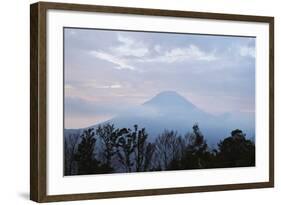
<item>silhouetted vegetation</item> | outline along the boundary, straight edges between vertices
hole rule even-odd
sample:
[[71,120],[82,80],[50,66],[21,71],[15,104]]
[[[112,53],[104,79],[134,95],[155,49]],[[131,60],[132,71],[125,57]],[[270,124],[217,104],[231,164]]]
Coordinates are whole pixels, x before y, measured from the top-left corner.
[[217,154],[218,166],[223,167],[237,167],[250,166],[254,166],[255,164],[255,146],[253,142],[245,138],[245,135],[241,130],[237,129],[233,131],[232,130],[231,136],[225,139],[218,144],[219,153]]
[[[71,175],[101,174],[110,173],[137,172],[175,170],[201,169],[214,168],[239,167],[255,166],[255,143],[245,137],[247,135],[238,129],[232,131],[230,136],[220,141],[215,148],[210,148],[207,143],[202,132],[200,130],[198,124],[193,125],[191,133],[187,133],[183,136],[172,130],[165,130],[160,135],[155,138],[150,138],[144,127],[139,129],[138,125],[134,125],[133,129],[127,128],[115,128],[113,124],[105,124],[95,129],[86,129],[80,134],[69,134],[69,136],[65,136],[64,143],[64,175]],[[153,139],[154,141],[148,141]]]
[[75,161],[76,147],[78,143],[79,137],[80,137],[79,134],[75,133],[76,134],[70,134],[67,139],[68,140],[64,140],[64,171],[65,175],[71,175],[77,173],[77,172],[78,171],[73,169],[77,166],[75,166]]

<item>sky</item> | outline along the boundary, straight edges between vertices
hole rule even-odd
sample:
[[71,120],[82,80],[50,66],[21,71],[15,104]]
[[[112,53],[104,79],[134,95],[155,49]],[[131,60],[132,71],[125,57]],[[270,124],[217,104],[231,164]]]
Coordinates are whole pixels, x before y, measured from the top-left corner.
[[161,92],[166,91],[175,91],[204,111],[214,115],[221,115],[227,113],[255,113],[255,38],[251,37],[218,36],[210,35],[164,33],[103,30],[91,29],[64,28],[64,104],[65,128],[84,128],[108,120],[132,107],[142,104]]

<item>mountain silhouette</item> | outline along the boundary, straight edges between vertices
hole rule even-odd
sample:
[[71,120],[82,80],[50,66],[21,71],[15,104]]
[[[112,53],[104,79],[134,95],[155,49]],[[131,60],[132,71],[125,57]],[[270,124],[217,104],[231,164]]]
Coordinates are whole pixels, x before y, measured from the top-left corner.
[[174,91],[165,91],[158,94],[154,97],[148,101],[143,104],[143,107],[147,108],[156,112],[162,115],[169,115],[186,116],[193,116],[194,120],[199,117],[203,117],[212,118],[213,116],[201,110],[192,103],[182,96],[176,92]]
[[[192,132],[192,127],[195,123],[199,123],[200,127],[217,127],[209,125],[216,121],[214,116],[210,114],[203,111],[197,107],[191,102],[176,92],[174,91],[164,91],[151,98],[151,99],[145,102],[141,105],[131,109],[103,123],[113,123],[117,127],[126,127],[132,128],[136,123],[140,128],[144,127],[149,134],[150,138],[155,138],[166,129],[170,130],[174,130],[178,132],[178,134],[184,135],[187,132]],[[210,132],[210,129],[202,129]],[[94,125],[93,128],[97,127],[97,125]]]
[[154,97],[142,105],[147,106],[161,107],[165,108],[174,107],[190,109],[196,109],[195,105],[194,105],[176,92],[174,91],[165,91],[158,94]]
[[151,99],[138,106],[129,109],[125,112],[105,122],[93,125],[92,128],[95,128],[99,125],[106,123],[113,123],[116,128],[132,128],[136,124],[141,128],[145,128],[148,133],[150,138],[154,139],[166,129],[176,131],[180,134],[183,135],[188,132],[192,132],[192,126],[196,123],[198,123],[200,128],[206,139],[210,144],[218,142],[219,140],[228,136],[231,131],[237,128],[254,133],[254,123],[252,122],[245,124],[243,119],[230,119],[229,114],[227,117],[221,116],[214,116],[200,109],[186,98],[174,91],[164,91],[151,98]]

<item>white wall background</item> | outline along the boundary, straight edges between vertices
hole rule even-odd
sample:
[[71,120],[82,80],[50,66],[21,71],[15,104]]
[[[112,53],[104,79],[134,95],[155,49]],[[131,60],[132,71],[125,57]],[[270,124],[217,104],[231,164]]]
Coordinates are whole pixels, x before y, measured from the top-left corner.
[[[33,204],[28,200],[29,196],[29,4],[36,1],[18,0],[1,1],[0,14],[1,31],[0,36],[0,127],[0,204]],[[281,133],[281,126],[279,126],[281,114],[281,74],[279,69],[281,61],[280,49],[281,23],[281,15],[279,1],[275,0],[174,0],[99,0],[77,0],[71,1],[59,0],[62,2],[68,2],[109,5],[138,7],[198,11],[242,14],[275,16],[275,124],[276,170],[276,187],[272,189],[246,190],[203,193],[161,196],[115,199],[111,199],[92,201],[66,202],[70,204],[90,204],[94,203],[98,205],[119,204],[146,204],[150,203],[161,204],[226,204],[230,205],[235,204],[268,204],[276,202],[280,200],[281,190],[281,178],[280,148],[281,142],[279,137]]]

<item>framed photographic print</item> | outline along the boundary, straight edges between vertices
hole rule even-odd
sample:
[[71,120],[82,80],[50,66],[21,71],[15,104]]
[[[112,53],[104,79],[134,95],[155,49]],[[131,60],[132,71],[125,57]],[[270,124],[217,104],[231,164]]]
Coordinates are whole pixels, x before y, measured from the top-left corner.
[[31,140],[30,195],[32,201],[43,202],[184,193],[274,187],[274,17],[210,13],[87,5],[39,2],[31,5],[30,33],[31,47],[30,53],[31,69]]

